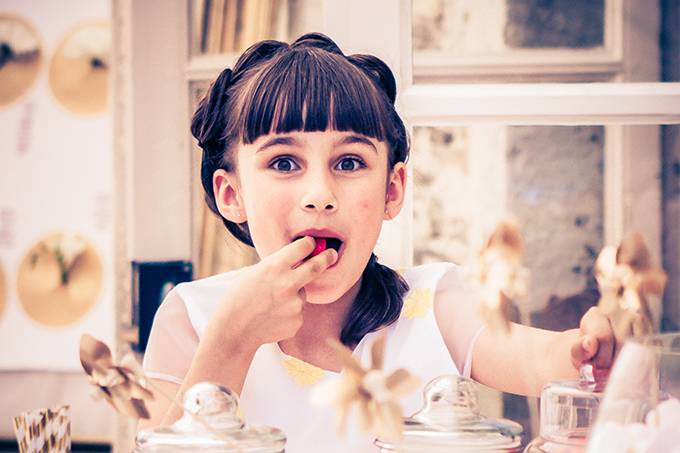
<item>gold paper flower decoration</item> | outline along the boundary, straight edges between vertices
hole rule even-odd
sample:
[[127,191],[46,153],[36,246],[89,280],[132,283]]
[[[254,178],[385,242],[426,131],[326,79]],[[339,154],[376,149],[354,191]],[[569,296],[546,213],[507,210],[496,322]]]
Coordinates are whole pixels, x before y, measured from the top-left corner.
[[365,370],[358,359],[353,356],[351,351],[336,340],[328,340],[329,345],[336,351],[344,366],[343,372],[339,380],[327,380],[317,385],[313,390],[311,396],[313,402],[317,404],[335,405],[336,409],[336,419],[338,432],[344,432],[349,412],[354,409],[358,417],[359,429],[381,438],[400,438],[403,430],[402,411],[401,406],[396,399],[406,395],[418,388],[420,381],[405,369],[398,369],[387,375],[383,370],[386,336],[383,332],[373,343],[371,349],[371,366]]
[[91,382],[95,389],[95,396],[103,397],[117,411],[131,417],[147,419],[151,417],[144,402],[154,400],[154,394],[147,388],[141,367],[130,353],[124,356],[118,365],[113,362],[110,349],[102,342],[85,333],[81,336],[80,347],[80,361]]
[[111,352],[106,344],[85,333],[81,336],[80,347],[80,361],[95,390],[95,397],[102,397],[118,412],[134,418],[150,419],[150,415],[145,403],[155,399],[154,393],[148,388],[151,387],[159,394],[174,405],[199,424],[216,438],[224,442],[226,446],[234,446],[234,441],[207,422],[203,416],[186,410],[176,397],[171,396],[145,378],[142,368],[131,353],[126,354],[118,365],[113,362]]
[[650,253],[641,234],[634,232],[626,236],[617,248],[610,246],[604,248],[598,257],[595,268],[597,280],[601,295],[599,305],[611,318],[617,340],[622,342],[627,336],[639,336],[651,333],[655,330],[652,320],[649,300],[649,296],[661,297],[666,281],[666,274],[662,268],[653,265]]
[[489,237],[485,245],[480,252],[479,263],[478,280],[482,288],[482,298],[480,308],[480,316],[490,328],[510,332],[510,309],[512,300],[526,295],[530,271],[521,265],[523,250],[523,241],[518,227],[514,222],[504,221],[498,225]]

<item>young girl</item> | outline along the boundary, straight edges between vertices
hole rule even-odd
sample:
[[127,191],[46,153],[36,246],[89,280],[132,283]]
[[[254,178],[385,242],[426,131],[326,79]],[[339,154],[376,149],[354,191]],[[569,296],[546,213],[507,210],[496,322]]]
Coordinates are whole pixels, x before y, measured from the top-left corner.
[[[342,366],[324,339],[337,338],[365,362],[377,332],[388,331],[385,370],[405,367],[425,382],[444,374],[460,374],[506,392],[536,396],[547,381],[575,376],[577,367],[586,360],[605,370],[611,364],[615,346],[608,320],[594,309],[583,318],[580,330],[556,333],[513,324],[510,336],[484,329],[477,315],[477,296],[464,284],[459,267],[449,263],[426,264],[398,273],[380,264],[373,252],[383,221],[396,217],[404,200],[409,146],[406,130],[394,107],[396,87],[392,73],[382,60],[370,55],[345,56],[332,40],[320,34],[306,34],[291,44],[267,40],[251,46],[232,68],[222,71],[193,117],[192,131],[203,151],[202,180],[208,205],[236,238],[255,248],[262,261],[250,267],[177,286],[158,309],[144,361],[147,377],[177,396],[199,381],[213,381],[237,392],[246,422],[280,427],[288,435],[287,452],[315,451],[338,452],[376,451],[370,436],[351,431],[344,437],[336,437],[332,409],[310,406],[308,392],[314,383],[337,376]],[[168,423],[178,418],[181,412],[159,399],[151,409],[151,424]],[[417,393],[402,400],[405,416],[422,407],[422,396]]]

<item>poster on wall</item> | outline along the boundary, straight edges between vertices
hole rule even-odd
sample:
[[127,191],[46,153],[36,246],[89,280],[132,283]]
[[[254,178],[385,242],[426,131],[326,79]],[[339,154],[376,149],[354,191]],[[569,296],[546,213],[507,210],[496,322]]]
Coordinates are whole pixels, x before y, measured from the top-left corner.
[[113,181],[113,138],[110,94],[111,72],[110,1],[71,0],[67,9],[58,2],[42,2],[38,8],[35,2],[22,0],[5,0],[0,8],[0,155],[0,274],[0,370],[80,370],[78,347],[80,335],[88,331],[109,344],[114,344],[115,325],[112,205]]

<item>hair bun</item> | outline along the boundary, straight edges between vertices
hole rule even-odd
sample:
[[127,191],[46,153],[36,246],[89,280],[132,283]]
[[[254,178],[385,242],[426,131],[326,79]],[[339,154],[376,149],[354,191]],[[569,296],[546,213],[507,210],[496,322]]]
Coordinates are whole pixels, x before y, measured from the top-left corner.
[[310,33],[301,36],[291,44],[291,48],[319,48],[335,54],[344,55],[340,48],[337,45],[331,38],[321,33],[316,32]]
[[239,74],[244,70],[264,60],[268,60],[269,59],[280,50],[289,47],[287,43],[281,41],[271,40],[263,40],[249,47],[239,58],[234,66],[233,70],[235,74]]
[[218,140],[224,127],[224,117],[218,113],[223,107],[227,99],[227,91],[232,79],[232,70],[228,68],[223,70],[211,86],[208,93],[200,103],[198,108],[192,120],[191,129],[193,135],[197,140],[200,147],[202,147],[209,142]]
[[394,103],[396,98],[396,81],[389,67],[380,59],[372,55],[360,54],[355,54],[347,57],[350,62],[361,69],[373,79],[378,82],[385,92],[392,103]]

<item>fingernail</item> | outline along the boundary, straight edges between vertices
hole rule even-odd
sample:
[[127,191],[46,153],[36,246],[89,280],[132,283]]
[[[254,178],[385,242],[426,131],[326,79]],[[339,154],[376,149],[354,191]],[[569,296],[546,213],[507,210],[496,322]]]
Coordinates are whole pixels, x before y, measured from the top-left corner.
[[592,342],[590,338],[585,338],[582,344],[584,349],[586,350],[590,350],[592,345]]
[[337,258],[337,253],[334,249],[330,248],[327,249],[323,251],[325,252],[322,252],[327,254],[325,255],[330,257],[330,262],[333,263]]

